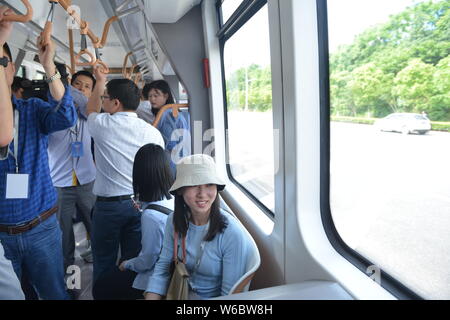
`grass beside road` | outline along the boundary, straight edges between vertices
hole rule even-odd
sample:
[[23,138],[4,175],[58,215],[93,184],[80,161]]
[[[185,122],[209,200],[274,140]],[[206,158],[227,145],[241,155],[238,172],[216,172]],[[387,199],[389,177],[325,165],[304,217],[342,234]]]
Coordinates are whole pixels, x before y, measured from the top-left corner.
[[[379,118],[369,118],[359,117],[337,116],[331,116],[331,121],[342,122],[354,123],[363,124],[373,124]],[[437,131],[441,131],[450,132],[450,122],[437,122],[431,121],[432,130]]]

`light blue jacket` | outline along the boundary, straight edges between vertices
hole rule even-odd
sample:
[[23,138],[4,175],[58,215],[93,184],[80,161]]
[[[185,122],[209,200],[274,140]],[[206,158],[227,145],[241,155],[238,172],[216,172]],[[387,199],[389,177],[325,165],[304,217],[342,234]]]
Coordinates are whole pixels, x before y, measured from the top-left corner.
[[[225,217],[228,224],[223,233],[217,234],[213,240],[205,243],[199,266],[193,275],[192,272],[199,256],[202,241],[208,230],[209,223],[200,227],[189,222],[189,226],[186,239],[186,249],[187,253],[186,262],[187,269],[190,275],[190,282],[193,289],[201,298],[207,298],[227,295],[233,286],[245,272],[246,268],[246,258],[251,252],[252,244],[248,238],[241,224],[233,217],[227,213],[221,212]],[[173,213],[168,218],[164,235],[164,241],[162,251],[153,273],[149,280],[147,287],[146,292],[152,292],[164,296],[166,295],[170,279],[169,269],[173,254]],[[179,244],[178,253],[179,260],[182,260],[181,238],[178,243]]]
[[[125,268],[138,273],[133,284],[133,288],[140,290],[145,290],[150,276],[152,275],[154,267],[160,255],[163,244],[164,231],[168,215],[152,209],[147,209],[142,213],[141,220],[142,240],[141,238],[142,247],[141,251],[137,257],[129,260],[125,263]],[[152,204],[163,206],[173,211],[174,206],[173,199],[154,202]],[[148,203],[142,203],[142,207],[144,208],[151,203]]]

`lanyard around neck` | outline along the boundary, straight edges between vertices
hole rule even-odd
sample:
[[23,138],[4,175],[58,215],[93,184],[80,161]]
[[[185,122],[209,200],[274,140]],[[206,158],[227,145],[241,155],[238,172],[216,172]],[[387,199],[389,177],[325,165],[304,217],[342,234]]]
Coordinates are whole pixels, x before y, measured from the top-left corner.
[[17,175],[19,173],[18,154],[18,149],[19,141],[18,137],[19,133],[19,113],[17,109],[15,109],[14,114],[14,132],[15,130],[14,137],[14,153],[11,153],[11,150],[9,150],[9,153],[13,156],[15,160],[16,171]]

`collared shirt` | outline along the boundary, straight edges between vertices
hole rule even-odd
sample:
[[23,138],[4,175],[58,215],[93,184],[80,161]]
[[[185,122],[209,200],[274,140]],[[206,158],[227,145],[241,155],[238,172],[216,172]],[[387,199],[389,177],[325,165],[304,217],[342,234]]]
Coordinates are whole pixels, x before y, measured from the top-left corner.
[[[75,88],[71,87],[73,100],[78,113],[78,119],[76,125],[71,128],[53,133],[49,137],[49,145],[48,149],[50,172],[54,186],[60,188],[73,186],[73,173],[74,171],[80,184],[83,185],[90,183],[95,180],[96,170],[91,149],[91,136],[88,131],[87,124],[86,107],[88,100],[81,92]],[[83,148],[83,155],[80,157],[72,157],[72,143],[81,141]]]
[[[126,269],[131,270],[138,273],[133,283],[133,288],[140,290],[146,290],[149,278],[153,272],[154,267],[159,257],[162,247],[165,227],[168,215],[153,209],[147,209],[142,212],[141,220],[142,240],[141,238],[142,249],[138,256],[127,261],[125,264]],[[162,206],[169,209],[174,210],[174,203],[173,198],[169,200],[166,199],[150,203],[146,202],[142,203],[142,208],[144,208],[150,204],[154,204]]]
[[155,116],[152,111],[151,103],[147,100],[148,101],[141,101],[139,106],[136,112],[139,118],[145,121],[150,124],[152,124],[155,119]]
[[98,196],[109,197],[133,194],[132,179],[132,170],[135,156],[138,150],[143,146],[149,143],[157,144],[164,148],[164,141],[158,130],[137,117],[136,113],[130,112],[118,112],[112,115],[108,113],[91,113],[88,117],[88,125],[89,131],[95,142],[95,155],[97,171],[96,179],[94,184],[93,193]]
[[157,127],[163,136],[166,148],[170,152],[171,166],[175,170],[175,164],[184,157],[191,155],[191,144],[190,121],[190,114],[185,111],[180,111],[177,118],[174,117],[171,108],[170,110],[165,111],[160,120]]
[[13,104],[19,113],[18,154],[19,174],[29,174],[29,186],[28,199],[6,199],[6,177],[8,173],[15,173],[15,160],[13,155],[14,141],[9,146],[11,151],[6,160],[0,161],[0,224],[17,224],[29,221],[51,208],[55,205],[57,196],[53,186],[49,170],[47,149],[48,145],[48,134],[59,130],[63,130],[73,126],[78,118],[69,89],[66,87],[65,94],[60,102],[53,99],[49,92],[49,102],[34,98],[26,100],[17,99],[13,96]]

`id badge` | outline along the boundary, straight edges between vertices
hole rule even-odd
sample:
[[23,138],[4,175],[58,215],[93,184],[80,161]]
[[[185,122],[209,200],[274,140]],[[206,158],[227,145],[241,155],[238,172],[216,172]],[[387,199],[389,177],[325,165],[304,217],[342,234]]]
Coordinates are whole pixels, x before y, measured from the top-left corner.
[[72,157],[76,158],[83,157],[84,153],[83,146],[82,142],[73,142],[72,145]]
[[29,174],[7,174],[6,193],[6,199],[28,199],[29,181]]

